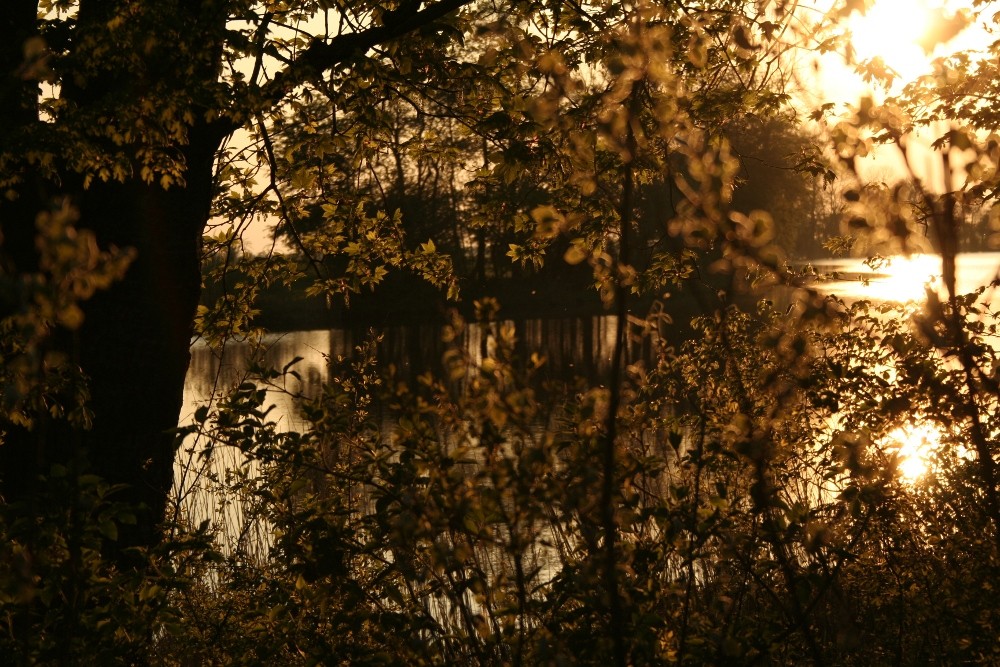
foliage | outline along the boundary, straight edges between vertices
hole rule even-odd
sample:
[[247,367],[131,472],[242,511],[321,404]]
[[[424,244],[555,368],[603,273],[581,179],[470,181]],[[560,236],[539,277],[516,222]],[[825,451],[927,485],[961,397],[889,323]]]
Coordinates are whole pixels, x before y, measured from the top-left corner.
[[[997,545],[981,531],[990,524],[973,459],[962,453],[951,408],[961,400],[962,373],[928,352],[922,337],[889,307],[819,301],[817,307],[833,309],[835,325],[789,327],[766,303],[750,315],[731,309],[695,323],[700,337],[675,350],[664,343],[653,366],[630,369],[619,410],[615,504],[619,538],[616,556],[628,660],[637,664],[795,662],[846,664],[920,663],[932,658],[990,663],[992,598],[972,582],[993,581]],[[606,663],[614,654],[604,567],[600,447],[608,416],[609,390],[585,385],[547,396],[515,362],[513,328],[497,324],[494,352],[476,361],[463,346],[449,351],[451,381],[425,376],[413,387],[378,375],[373,344],[357,349],[358,360],[337,362],[321,395],[302,404],[312,428],[302,433],[280,433],[261,409],[265,395],[251,385],[238,389],[239,401],[221,407],[215,442],[237,440],[250,456],[233,489],[247,499],[246,525],[268,524],[272,540],[267,557],[250,558],[238,548],[219,575],[224,584],[196,604],[214,606],[217,595],[232,601],[205,654],[255,664],[266,659],[317,661],[504,664]],[[932,475],[910,486],[898,478],[891,432],[915,416],[940,421],[945,437]],[[392,407],[391,428],[372,408],[380,403]],[[269,386],[283,387],[282,372],[271,371]],[[890,377],[915,377],[902,392]]]
[[[938,195],[917,179],[892,187],[861,183],[856,161],[880,141],[907,152],[909,126],[943,113],[964,89],[991,90],[988,62],[954,60],[885,105],[865,100],[844,119],[815,113],[829,161],[816,162],[782,79],[792,49],[809,41],[836,43],[829,26],[802,24],[789,3],[327,2],[201,3],[226,17],[218,33],[191,33],[181,3],[108,2],[98,20],[75,14],[98,5],[49,1],[27,76],[89,90],[98,101],[76,107],[83,93],[46,90],[40,107],[54,122],[0,145],[4,186],[17,196],[38,166],[57,163],[91,187],[110,181],[184,193],[199,118],[243,128],[215,157],[216,225],[203,239],[203,277],[215,292],[195,313],[196,331],[219,356],[233,337],[249,341],[249,368],[176,430],[179,469],[159,541],[139,547],[125,539],[144,509],[91,470],[87,446],[89,380],[62,351],[90,312],[79,306],[126,279],[133,252],[100,246],[70,205],[38,216],[37,269],[4,268],[3,429],[66,423],[63,462],[46,467],[37,493],[0,506],[0,652],[18,664],[616,664],[993,664],[999,661],[994,593],[1000,552],[998,318],[985,293],[959,294],[954,269],[963,203],[986,206],[994,194],[998,155],[986,107],[958,107],[940,145],[947,175],[963,150],[962,189]],[[443,371],[410,378],[385,363],[375,331],[346,356],[331,358],[319,386],[304,383],[297,360],[273,369],[254,321],[262,289],[309,279],[313,295],[350,300],[404,270],[458,299],[460,283],[528,273],[558,281],[563,263],[585,267],[615,331],[610,363],[566,382],[543,381],[549,359],[527,348],[490,294],[444,325]],[[768,177],[788,198],[746,185],[747,167],[768,145],[843,183],[844,247],[858,240],[885,254],[922,247],[925,228],[942,257],[942,288],[922,305],[840,301],[808,286],[816,275],[787,267],[797,213],[820,214],[801,188],[811,180],[797,172]],[[938,440],[926,474],[912,481],[900,475],[902,432],[930,428]],[[242,253],[241,235],[253,220],[275,225],[271,253]],[[119,116],[117,74],[143,89],[144,103]],[[302,424],[282,424],[272,406],[279,399],[296,407]],[[17,154],[9,146],[31,139],[42,152]]]
[[6,504],[2,507],[3,557],[0,572],[0,610],[3,620],[0,650],[11,665],[85,664],[136,664],[145,662],[164,633],[176,633],[188,624],[169,599],[196,586],[207,571],[204,565],[219,557],[206,530],[178,533],[141,558],[147,566],[142,570],[118,570],[105,554],[106,545],[119,539],[119,530],[137,521],[131,508],[113,499],[114,491],[94,475],[80,474],[78,470],[54,468],[46,481],[52,493],[42,503]]

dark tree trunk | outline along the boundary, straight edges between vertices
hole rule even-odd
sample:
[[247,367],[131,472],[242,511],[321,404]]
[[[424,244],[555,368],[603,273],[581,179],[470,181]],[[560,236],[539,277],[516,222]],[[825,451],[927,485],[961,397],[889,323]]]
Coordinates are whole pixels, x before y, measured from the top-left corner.
[[155,526],[161,521],[173,474],[174,435],[182,400],[193,320],[200,292],[200,241],[211,203],[212,161],[218,141],[204,128],[187,149],[187,187],[168,190],[134,181],[121,184],[103,184],[80,194],[81,225],[94,230],[101,246],[133,247],[137,254],[124,279],[105,292],[99,292],[84,306],[85,320],[78,337],[79,364],[88,378],[95,427],[83,436],[83,445],[93,466],[110,482],[130,485],[123,498],[147,508],[135,536],[124,541],[147,545],[156,542]]
[[[200,291],[199,243],[209,213],[212,157],[216,143],[208,138],[189,148],[188,187],[166,190],[139,182],[103,183],[75,193],[73,199],[80,216],[78,227],[93,230],[102,248],[114,245],[136,249],[135,259],[122,280],[83,304],[84,320],[78,331],[57,331],[47,343],[49,349],[60,349],[73,359],[87,377],[94,426],[88,431],[78,431],[59,419],[37,424],[32,430],[10,427],[0,457],[4,496],[11,501],[46,489],[36,487],[37,480],[54,464],[80,466],[103,477],[108,483],[127,485],[116,497],[137,507],[139,523],[121,534],[120,548],[154,545],[172,480],[174,435],[180,409],[194,315]],[[31,256],[7,247],[23,265],[31,262]]]
[[[183,184],[166,189],[133,176],[122,182],[95,180],[85,188],[82,176],[65,167],[58,181],[33,174],[28,166],[16,201],[0,203],[0,224],[3,234],[0,255],[9,278],[38,269],[34,221],[40,210],[68,200],[80,216],[76,227],[93,230],[100,247],[133,248],[136,256],[122,280],[83,303],[84,321],[76,331],[56,330],[44,341],[45,349],[59,351],[78,365],[88,380],[93,426],[89,431],[73,428],[65,420],[42,417],[30,430],[11,424],[0,425],[6,433],[0,451],[0,494],[10,503],[47,492],[40,480],[56,464],[98,474],[109,483],[124,486],[115,496],[136,508],[138,522],[135,527],[122,526],[113,550],[120,555],[129,547],[155,545],[173,476],[175,429],[180,411],[193,321],[200,290],[200,240],[211,209],[214,154],[228,129],[203,121],[204,112],[196,110],[194,125],[188,129],[187,143],[174,147],[184,162]],[[37,87],[23,80],[23,46],[0,51],[0,90],[4,95],[0,117],[9,133],[0,135],[0,152],[17,153],[17,141],[28,141],[30,124],[37,123]],[[104,71],[77,89],[66,85],[62,94],[83,109],[90,105],[106,107],[114,95],[138,105],[143,99],[141,75]],[[35,2],[26,2],[15,19],[13,11],[0,15],[0,36],[7,47],[31,36],[36,21]],[[80,30],[101,29],[115,1],[82,4]],[[194,24],[205,17],[198,3],[189,3],[179,21]],[[210,82],[215,75],[211,59],[203,59],[201,72]],[[4,316],[25,305],[10,299],[0,307]],[[11,107],[6,100],[18,93],[23,104]],[[176,81],[179,90],[190,82]]]

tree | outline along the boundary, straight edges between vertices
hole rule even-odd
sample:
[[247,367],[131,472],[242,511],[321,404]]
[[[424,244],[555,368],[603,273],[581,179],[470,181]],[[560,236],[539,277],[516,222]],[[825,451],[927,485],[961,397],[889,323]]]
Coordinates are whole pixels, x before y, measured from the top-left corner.
[[[245,3],[216,0],[193,2],[33,2],[15,2],[4,15],[2,63],[4,100],[0,161],[3,165],[3,256],[8,286],[4,315],[16,315],[32,308],[31,280],[52,274],[36,244],[36,220],[65,203],[74,212],[76,235],[92,238],[100,249],[131,249],[134,258],[122,278],[83,303],[79,314],[57,314],[36,345],[25,395],[5,394],[17,420],[7,420],[2,451],[2,496],[11,503],[46,489],[40,479],[55,465],[94,470],[112,484],[127,485],[122,497],[146,508],[135,530],[120,540],[119,547],[154,544],[172,474],[174,436],[200,283],[200,243],[216,192],[215,157],[223,142],[245,124],[263,126],[265,116],[283,116],[287,99],[328,73],[342,95],[373,74],[372,48],[433,62],[448,58],[433,54],[453,39],[458,10],[469,2],[461,0],[404,4],[391,10],[378,3],[355,3],[339,15],[339,28],[311,40],[291,29],[294,22],[326,12],[313,2],[280,3],[255,14]],[[78,367],[86,381],[85,407],[53,385],[52,376]],[[277,64],[273,77],[261,74]]]
[[[447,114],[495,146],[487,152],[489,178],[522,181],[538,156],[552,182],[544,187],[553,204],[576,168],[555,142],[570,141],[569,126],[557,124],[556,108],[601,134],[588,118],[603,93],[560,91],[566,68],[614,56],[615,44],[587,32],[626,24],[640,16],[622,8],[541,2],[495,8],[465,0],[402,3],[358,2],[332,8],[310,0],[253,5],[225,0],[153,2],[85,0],[70,2],[20,0],[4,16],[2,65],[5,99],[0,154],[3,166],[3,259],[9,288],[3,314],[15,318],[39,305],[30,288],[54,277],[37,243],[36,221],[66,206],[67,235],[96,244],[122,275],[93,294],[70,294],[73,305],[49,317],[34,341],[10,348],[8,355],[31,357],[18,372],[18,390],[6,393],[11,416],[4,429],[2,494],[11,502],[45,489],[40,480],[54,465],[93,470],[112,484],[126,485],[122,497],[147,508],[136,528],[119,545],[151,545],[170,481],[176,422],[199,288],[199,244],[215,199],[243,217],[273,212],[283,232],[306,250],[295,230],[325,168],[337,170],[336,155],[355,156],[343,169],[360,171],[385,132],[402,129],[382,121],[400,106]],[[740,3],[715,3],[705,11],[674,8],[650,11],[653,23],[678,19],[672,38],[693,56],[674,60],[696,70],[705,54],[743,48],[750,24]],[[345,226],[353,250],[383,260],[351,264],[377,281],[381,264],[396,265],[405,254],[402,246],[378,247],[360,228],[380,237],[385,225],[360,219]],[[320,113],[334,131],[314,146],[320,173],[293,166],[304,157],[288,130],[309,135],[309,99],[321,99]],[[262,191],[228,146],[239,128],[250,130]],[[703,85],[691,104],[738,113],[740,102]],[[410,258],[427,276],[442,269],[430,246]],[[513,212],[519,233],[534,234],[524,209]],[[464,35],[484,35],[482,46],[460,47]],[[80,371],[73,391],[56,381]],[[744,70],[748,88],[760,89],[752,68]],[[287,184],[280,158],[294,160]],[[535,93],[551,110],[527,106]],[[387,202],[400,195],[398,182],[386,192]],[[320,289],[338,290],[344,283],[336,278]],[[532,241],[522,262],[542,247]]]
[[[980,296],[957,294],[955,271],[960,199],[989,200],[997,172],[996,142],[966,128],[948,127],[940,160],[966,178],[966,189],[935,193],[915,179],[891,188],[860,183],[854,161],[879,140],[907,150],[906,132],[934,94],[964,104],[961,118],[990,129],[976,89],[988,85],[988,64],[951,68],[884,106],[867,100],[824,130],[832,163],[810,167],[843,179],[844,247],[862,235],[883,253],[911,249],[924,222],[942,251],[944,292],[920,307],[827,298],[787,265],[775,231],[784,203],[739,189],[757,137],[735,129],[786,123],[782,63],[798,20],[788,3],[433,2],[375,3],[84,0],[19,6],[5,18],[3,91],[22,103],[2,107],[0,158],[3,162],[3,476],[0,536],[0,653],[28,663],[123,662],[502,664],[925,664],[930,661],[994,663],[998,528],[996,315]],[[312,275],[312,292],[332,298],[369,287],[402,266],[449,286],[453,273],[431,236],[445,225],[457,249],[486,254],[530,270],[564,260],[585,268],[615,325],[612,357],[599,376],[543,385],[545,358],[522,347],[490,297],[472,306],[492,343],[474,351],[460,344],[466,324],[456,315],[446,325],[445,373],[407,380],[379,367],[376,337],[331,364],[328,382],[305,396],[295,360],[280,370],[257,364],[182,430],[242,453],[244,462],[204,483],[246,503],[236,539],[216,549],[207,530],[172,516],[170,540],[158,538],[192,317],[206,337],[245,329],[259,284]],[[918,424],[940,433],[932,474],[912,483],[899,477],[901,430]],[[228,226],[203,238],[208,270],[234,280],[218,308],[196,308],[198,241],[212,211]],[[293,253],[238,258],[239,228],[253,216],[275,223]],[[300,430],[283,431],[268,408],[265,388],[289,393],[307,419]],[[443,225],[407,217],[444,191]],[[697,314],[666,297],[693,291]],[[440,188],[413,179],[422,172],[443,175]],[[847,16],[857,3],[844,2],[830,16]]]

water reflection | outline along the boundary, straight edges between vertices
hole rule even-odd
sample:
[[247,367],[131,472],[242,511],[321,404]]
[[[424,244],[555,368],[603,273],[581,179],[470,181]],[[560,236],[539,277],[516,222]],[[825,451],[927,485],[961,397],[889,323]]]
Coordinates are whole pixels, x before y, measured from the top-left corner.
[[255,363],[268,368],[282,369],[297,357],[301,359],[293,366],[299,377],[287,376],[287,392],[268,391],[268,399],[275,405],[280,427],[284,430],[300,428],[303,424],[296,411],[290,393],[316,397],[327,378],[328,358],[350,354],[353,339],[348,332],[337,330],[320,330],[266,335],[258,345],[236,340],[225,345],[221,353],[200,341],[193,343],[191,351],[191,361],[185,383],[181,423],[188,423],[199,406],[210,406],[219,393],[238,385],[247,379],[251,366]]
[[[924,303],[928,289],[943,299],[947,296],[941,278],[942,271],[940,255],[914,255],[909,257],[896,256],[876,261],[857,259],[823,260],[811,264],[817,273],[824,277],[811,285],[820,291],[850,301],[861,299],[919,307]],[[916,484],[935,471],[935,461],[942,453],[946,436],[940,425],[914,417],[910,423],[893,429],[877,444],[887,457],[887,464],[894,466],[900,479],[907,484]],[[956,293],[969,294],[982,287],[987,287],[980,301],[987,302],[993,297],[994,289],[990,285],[1000,277],[1000,253],[969,253],[956,256]],[[892,378],[895,374],[890,368],[870,368],[869,373],[886,373]],[[969,454],[962,447],[957,455],[964,458]]]
[[[366,343],[375,333],[367,330],[331,329],[266,335],[258,344],[231,342],[220,352],[200,342],[193,343],[180,424],[191,424],[198,408],[211,409],[216,400],[247,380],[260,386],[252,372],[253,366],[296,371],[279,378],[281,386],[267,388],[264,406],[279,431],[302,431],[308,427],[297,406],[298,397],[317,397],[329,375],[331,359],[350,356],[355,346]],[[446,345],[439,326],[394,327],[382,330],[378,351],[381,367],[395,366],[397,377],[412,384],[419,375],[428,372],[447,378],[442,360],[448,345],[456,346],[473,363],[478,364],[494,345],[497,326],[512,326],[516,333],[516,356],[524,362],[534,353],[546,356],[538,380],[569,379],[578,375],[600,384],[608,376],[614,349],[617,318],[613,316],[499,322],[492,325],[468,324],[458,340]],[[248,526],[243,512],[247,500],[227,495],[221,482],[241,470],[254,475],[256,469],[236,447],[219,447],[207,437],[191,435],[183,443],[175,465],[175,495],[183,512],[196,524],[209,519],[222,531],[222,543],[236,549],[241,543],[256,551],[270,542],[264,526]],[[649,336],[631,336],[625,357],[632,360],[651,355]]]
[[[350,356],[354,347],[363,343],[377,332],[367,330],[330,329],[266,335],[258,346],[239,341],[227,344],[221,355],[199,341],[192,346],[191,362],[185,384],[182,424],[188,421],[199,406],[208,405],[219,392],[245,381],[253,361],[265,367],[281,369],[297,357],[302,358],[293,366],[300,378],[286,377],[288,393],[306,396],[317,396],[328,375],[329,360],[341,356]],[[517,342],[516,355],[525,362],[533,352],[544,356],[546,361],[542,369],[542,379],[565,379],[580,376],[598,380],[607,374],[611,366],[617,317],[609,316],[508,321],[497,324],[514,326]],[[393,365],[401,379],[411,381],[426,371],[444,375],[442,358],[448,345],[456,345],[474,363],[479,363],[492,346],[495,325],[468,324],[461,338],[452,344],[443,341],[441,328],[436,326],[391,327],[378,332],[383,337],[377,348],[383,366]],[[296,429],[302,426],[290,397],[284,392],[269,392],[268,398],[273,400],[282,426]],[[650,353],[649,339],[632,337],[626,352],[626,358],[636,359]]]
[[[285,376],[294,386],[283,387],[288,391],[268,390],[264,406],[274,406],[269,414],[283,431],[300,429],[306,426],[295,404],[294,394],[317,395],[327,376],[327,360],[330,355],[345,354],[350,348],[350,341],[339,331],[305,331],[267,336],[258,346],[241,341],[227,344],[220,352],[199,341],[192,345],[191,360],[185,384],[181,426],[192,424],[198,408],[210,409],[220,397],[249,379],[253,362],[267,367],[280,369],[297,357],[302,359],[294,365],[299,377]],[[185,439],[176,458],[173,495],[183,514],[195,525],[208,520],[221,531],[220,542],[228,548],[258,554],[271,543],[268,527],[248,520],[245,510],[250,500],[225,491],[237,473],[257,474],[257,467],[235,446],[221,446],[206,435],[192,434]]]
[[[811,285],[823,292],[849,300],[864,299],[902,303],[911,301],[920,302],[925,298],[926,289],[930,288],[943,296],[944,287],[941,280],[941,257],[936,255],[912,255],[908,257],[895,256],[873,261],[857,258],[846,258],[817,260],[809,264],[822,278]],[[988,285],[997,278],[1000,267],[1000,253],[968,253],[958,255],[956,259],[956,289],[959,294],[969,293],[981,286]]]
[[[251,363],[279,369],[300,357],[294,366],[297,376],[284,376],[282,389],[268,391],[265,404],[274,406],[269,415],[281,430],[301,430],[307,427],[296,406],[296,396],[316,397],[328,377],[331,358],[350,355],[354,346],[363,343],[370,334],[363,330],[332,329],[268,335],[259,346],[233,342],[220,353],[195,342],[185,388],[182,424],[190,423],[198,407],[210,407],[217,397],[250,378]],[[612,316],[531,320],[507,323],[516,330],[518,356],[524,361],[533,353],[544,354],[547,360],[540,379],[567,379],[578,375],[598,384],[606,378],[611,364],[617,318]],[[812,263],[817,273],[828,277],[814,282],[812,287],[848,300],[865,299],[905,303],[922,300],[927,286],[940,290],[940,258],[933,256],[894,257],[883,263],[866,263],[860,259],[823,260]],[[189,438],[177,459],[175,496],[193,521],[212,519],[225,530],[235,527],[245,531],[241,503],[203,490],[245,464],[244,456],[236,447],[209,449],[209,443]],[[446,377],[441,359],[446,348],[438,326],[388,328],[384,330],[379,352],[382,363],[395,365],[401,379],[411,381],[425,371]],[[926,423],[915,423],[892,432],[884,444],[886,453],[896,453],[899,472],[908,481],[915,481],[928,471],[928,459],[940,447],[941,433]],[[957,269],[958,292],[969,292],[994,280],[1000,267],[1000,253],[959,255]],[[491,325],[470,324],[457,344],[472,362],[478,363],[493,343]],[[628,361],[651,357],[651,336],[629,336]]]

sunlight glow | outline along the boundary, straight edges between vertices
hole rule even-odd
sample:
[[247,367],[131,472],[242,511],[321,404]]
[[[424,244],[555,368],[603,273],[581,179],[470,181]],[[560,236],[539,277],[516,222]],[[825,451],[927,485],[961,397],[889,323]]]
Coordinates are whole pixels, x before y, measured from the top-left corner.
[[854,13],[848,23],[852,38],[852,43],[859,60],[866,61],[880,56],[887,66],[895,70],[902,81],[911,81],[929,69],[929,59],[919,43],[930,27],[930,8],[926,0],[876,0],[874,6],[864,15]]
[[938,427],[932,424],[922,423],[920,424],[900,427],[891,432],[885,439],[884,444],[888,453],[896,457],[898,475],[904,481],[913,484],[932,469],[931,458],[941,448],[942,432]]
[[846,24],[856,61],[863,62],[880,58],[894,76],[893,90],[931,72],[933,58],[958,50],[983,46],[982,37],[986,31],[980,26],[972,30],[975,3],[970,0],[874,0],[869,10],[863,14],[859,12],[852,13]]
[[884,264],[873,264],[875,275],[867,280],[867,285],[859,293],[866,297],[902,303],[923,300],[928,287],[934,288],[939,282],[941,267],[940,257],[933,255],[913,255],[909,257],[899,256],[886,260]]

